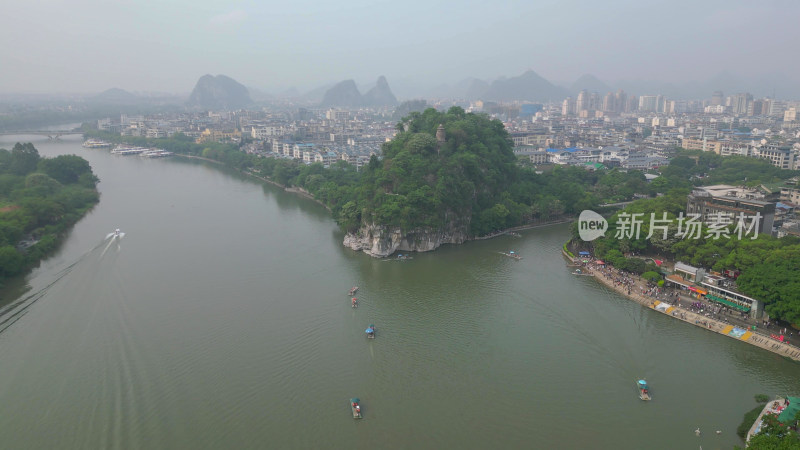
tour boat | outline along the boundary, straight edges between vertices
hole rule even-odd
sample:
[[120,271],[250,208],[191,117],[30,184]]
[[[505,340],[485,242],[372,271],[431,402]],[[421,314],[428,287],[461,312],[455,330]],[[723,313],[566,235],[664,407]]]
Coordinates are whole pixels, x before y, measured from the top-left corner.
[[111,146],[111,143],[106,142],[104,141],[93,139],[89,139],[83,143],[83,147],[88,148],[107,148]]
[[361,419],[362,417],[360,405],[360,399],[358,398],[351,398],[350,401],[350,405],[354,420],[355,419]]
[[113,154],[120,155],[126,155],[141,154],[149,149],[143,147],[123,146],[118,146],[110,152]]
[[521,256],[513,251],[508,251],[510,252],[499,252],[504,255],[512,258],[516,260],[521,260],[522,258]]
[[641,400],[647,401],[651,400],[651,398],[649,394],[649,388],[645,380],[638,380],[637,385],[637,387],[639,391],[639,396]]
[[151,149],[149,150],[143,151],[140,155],[144,157],[153,158],[167,157],[172,155],[174,153],[160,149]]

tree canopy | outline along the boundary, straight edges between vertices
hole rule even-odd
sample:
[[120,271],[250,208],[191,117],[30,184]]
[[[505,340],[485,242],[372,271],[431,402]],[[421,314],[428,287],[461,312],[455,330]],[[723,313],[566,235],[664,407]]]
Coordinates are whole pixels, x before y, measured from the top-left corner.
[[55,248],[63,232],[80,218],[99,198],[95,186],[98,181],[86,160],[74,155],[63,155],[53,158],[41,158],[33,145],[17,143],[10,151],[0,148],[0,280],[23,273],[35,265]]
[[[767,313],[772,317],[794,323],[800,323],[800,247],[800,239],[793,237],[775,238],[766,234],[744,236],[741,240],[731,226],[727,228],[728,234],[718,236],[710,232],[707,226],[701,226],[698,233],[685,236],[678,236],[677,216],[685,209],[687,191],[675,190],[665,196],[636,201],[610,217],[608,229],[604,236],[592,242],[596,255],[622,268],[632,264],[624,255],[633,252],[653,255],[660,254],[675,260],[721,272],[728,270],[742,272],[736,281],[737,288],[743,293],[763,302]],[[634,214],[640,214],[641,225],[638,231],[630,226]],[[666,228],[666,236],[656,220],[665,219],[672,222]],[[630,271],[641,273],[631,266]],[[656,225],[651,234],[650,225]]]

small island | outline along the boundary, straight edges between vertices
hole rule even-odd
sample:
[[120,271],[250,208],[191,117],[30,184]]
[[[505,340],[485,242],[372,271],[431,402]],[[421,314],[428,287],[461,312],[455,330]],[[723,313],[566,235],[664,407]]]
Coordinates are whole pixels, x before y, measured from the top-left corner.
[[87,161],[77,155],[61,155],[54,158],[42,158],[31,143],[16,143],[11,151],[0,149],[0,281],[23,274],[35,267],[58,247],[66,231],[100,200],[96,188],[98,180]]

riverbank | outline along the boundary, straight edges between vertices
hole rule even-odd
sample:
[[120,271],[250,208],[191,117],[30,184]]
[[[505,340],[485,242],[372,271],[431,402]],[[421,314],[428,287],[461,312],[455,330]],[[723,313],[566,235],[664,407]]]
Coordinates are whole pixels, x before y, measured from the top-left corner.
[[518,231],[533,229],[546,226],[555,225],[573,222],[577,218],[574,216],[564,216],[554,220],[548,221],[538,221],[524,225],[519,226],[506,229],[488,235],[475,237],[468,240],[485,240],[509,234]]
[[[582,271],[592,274],[594,279],[603,284],[608,288],[642,305],[663,313],[671,317],[758,347],[796,361],[800,362],[800,348],[776,340],[767,335],[730,324],[698,313],[689,309],[660,301],[640,293],[647,288],[641,280],[635,280],[613,268],[601,269],[591,264],[580,264],[580,259],[571,257],[562,248],[562,255],[572,264],[580,267]],[[627,277],[631,283],[626,283],[618,281]]]
[[[293,193],[313,201],[331,211],[329,207],[315,198],[307,190],[297,187],[286,187],[265,177],[259,175],[251,171],[243,170],[232,168],[242,174],[248,176],[255,178],[272,185],[280,188],[287,192]],[[198,156],[175,153],[174,156],[177,156],[190,159],[196,159],[224,166],[226,165],[222,162],[208,158]]]

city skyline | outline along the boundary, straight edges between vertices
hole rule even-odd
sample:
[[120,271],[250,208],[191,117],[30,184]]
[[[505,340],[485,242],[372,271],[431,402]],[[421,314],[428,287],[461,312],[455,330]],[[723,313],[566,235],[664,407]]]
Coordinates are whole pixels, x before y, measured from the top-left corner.
[[[206,73],[227,75],[250,87],[273,93],[293,87],[304,92],[345,79],[355,79],[361,87],[383,74],[399,92],[428,89],[472,77],[489,81],[533,70],[549,81],[566,87],[584,74],[592,74],[612,86],[650,82],[681,84],[700,83],[726,73],[752,84],[777,79],[797,85],[800,62],[790,56],[800,33],[793,22],[800,13],[800,4],[776,0],[758,6],[741,1],[647,3],[619,0],[605,3],[540,1],[523,4],[443,1],[432,6],[415,0],[401,7],[385,2],[351,1],[344,5],[329,6],[307,1],[276,5],[244,1],[219,5],[206,0],[191,2],[102,4],[95,1],[62,2],[47,0],[40,3],[0,6],[6,17],[15,17],[0,30],[4,42],[14,43],[0,48],[0,57],[7,69],[0,73],[1,93],[100,92],[113,87],[134,91],[189,93],[197,79]],[[742,33],[747,27],[757,27],[759,33]]]

